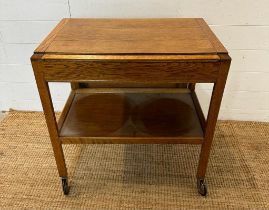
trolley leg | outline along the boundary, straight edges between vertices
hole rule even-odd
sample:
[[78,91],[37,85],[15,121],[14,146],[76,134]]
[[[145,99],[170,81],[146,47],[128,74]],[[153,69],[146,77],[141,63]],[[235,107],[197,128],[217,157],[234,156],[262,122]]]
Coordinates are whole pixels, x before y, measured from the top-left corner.
[[79,83],[75,82],[71,82],[71,89],[74,90],[79,89],[79,85],[80,87]]
[[208,113],[205,130],[205,136],[204,141],[201,148],[200,157],[197,172],[197,183],[198,191],[201,195],[205,196],[207,193],[207,188],[205,182],[205,176],[209,158],[210,151],[214,134],[216,124],[219,111],[222,98],[227,77],[230,64],[229,56],[227,59],[224,56],[222,63],[221,61],[219,77],[217,81],[214,85],[212,94]]
[[44,78],[42,72],[42,65],[40,61],[40,57],[43,55],[35,55],[31,57],[33,69],[34,69],[35,77],[39,93],[45,116],[46,121],[49,133],[52,146],[55,158],[58,171],[59,175],[61,178],[63,184],[63,188],[64,194],[68,194],[69,190],[68,185],[67,175],[68,176],[61,142],[60,143],[58,132],[58,128],[56,120],[53,106],[50,92],[49,88],[48,83]]

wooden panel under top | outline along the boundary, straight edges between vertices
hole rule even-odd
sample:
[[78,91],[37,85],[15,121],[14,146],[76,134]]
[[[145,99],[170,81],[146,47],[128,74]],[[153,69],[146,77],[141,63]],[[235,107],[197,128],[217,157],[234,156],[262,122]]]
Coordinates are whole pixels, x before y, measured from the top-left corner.
[[199,122],[190,93],[165,94],[129,93],[100,93],[96,94],[76,93],[69,111],[60,131],[60,137],[67,143],[72,143],[72,140],[77,141],[96,143],[118,143],[127,139],[134,144],[136,139],[137,143],[145,142],[149,139],[152,144],[155,138],[157,143],[167,143],[171,142],[176,143],[201,143],[203,136],[203,131]]
[[63,19],[51,33],[41,44],[35,51],[35,53],[72,54],[208,54],[227,53],[226,50],[203,20],[198,18],[173,18],[169,19]]
[[150,83],[155,82],[164,83],[168,82],[173,83],[178,83],[182,82],[186,83],[191,82],[215,82],[218,76],[220,62],[169,62],[165,61],[161,62],[134,62],[136,61],[124,62],[114,61],[110,62],[104,61],[70,60],[46,60],[42,62],[44,78],[48,81],[74,81],[78,82],[89,81],[102,81],[125,82],[142,82]]

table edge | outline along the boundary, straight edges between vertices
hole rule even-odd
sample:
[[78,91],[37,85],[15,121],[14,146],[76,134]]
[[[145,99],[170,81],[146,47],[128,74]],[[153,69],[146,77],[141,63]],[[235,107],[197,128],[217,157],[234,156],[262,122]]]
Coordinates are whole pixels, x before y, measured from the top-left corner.
[[48,54],[34,53],[32,57],[30,58],[33,60],[79,60],[100,61],[220,61],[223,56],[227,58],[228,54],[189,54],[167,55],[161,55],[157,54],[157,55],[148,54],[142,55],[143,54],[135,55],[128,55],[130,54],[118,55],[111,54],[109,55],[103,55],[97,54],[93,55],[67,54]]

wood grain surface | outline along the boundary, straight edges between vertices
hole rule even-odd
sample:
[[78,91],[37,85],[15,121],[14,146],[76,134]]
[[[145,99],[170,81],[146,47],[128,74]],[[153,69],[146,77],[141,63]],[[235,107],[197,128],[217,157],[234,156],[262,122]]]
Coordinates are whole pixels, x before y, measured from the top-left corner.
[[226,50],[214,35],[203,19],[195,18],[172,18],[170,19],[64,19],[40,46],[36,49],[36,53],[72,54],[209,54],[226,53]]
[[[198,138],[203,139],[203,133],[190,93],[133,93],[110,92],[108,89],[108,92],[94,93],[76,93],[69,110],[68,114],[63,113],[66,118],[60,131],[60,136],[63,137],[144,137],[180,137]],[[111,138],[110,143],[113,142]]]
[[179,62],[105,62],[66,60],[62,61],[54,60],[48,61],[42,62],[44,73],[43,71],[44,76],[47,81],[77,81],[81,82],[86,81],[103,81],[126,82],[144,82],[148,83],[157,82],[163,83],[164,82],[178,83],[183,82],[213,82],[217,80],[220,62],[195,62],[191,63]]

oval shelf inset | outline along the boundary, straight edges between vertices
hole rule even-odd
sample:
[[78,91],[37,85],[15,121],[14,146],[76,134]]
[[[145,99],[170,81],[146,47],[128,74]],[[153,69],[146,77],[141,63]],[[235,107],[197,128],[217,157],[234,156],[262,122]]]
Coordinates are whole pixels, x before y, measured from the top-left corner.
[[132,120],[135,127],[139,130],[145,133],[155,136],[180,136],[180,134],[186,133],[190,129],[192,125],[190,116],[192,115],[192,110],[191,106],[179,100],[171,98],[163,98],[159,99],[155,99],[142,103],[138,105],[133,109],[132,116]]

